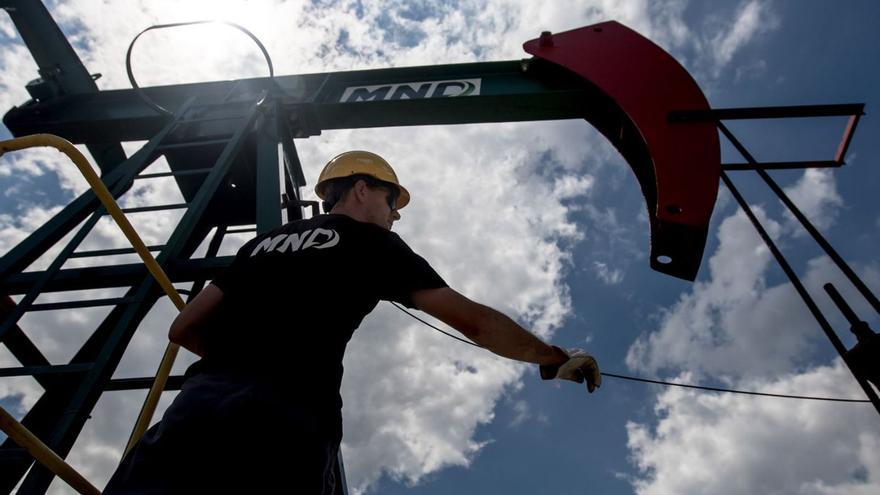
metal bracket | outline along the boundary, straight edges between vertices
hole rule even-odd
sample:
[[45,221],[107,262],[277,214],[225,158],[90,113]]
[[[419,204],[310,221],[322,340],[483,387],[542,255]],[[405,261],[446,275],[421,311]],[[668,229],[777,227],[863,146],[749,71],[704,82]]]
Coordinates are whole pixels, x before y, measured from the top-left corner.
[[316,216],[320,214],[319,203],[318,201],[301,200],[295,199],[291,199],[288,194],[284,193],[282,196],[281,208],[300,207],[310,207],[312,210],[312,216]]

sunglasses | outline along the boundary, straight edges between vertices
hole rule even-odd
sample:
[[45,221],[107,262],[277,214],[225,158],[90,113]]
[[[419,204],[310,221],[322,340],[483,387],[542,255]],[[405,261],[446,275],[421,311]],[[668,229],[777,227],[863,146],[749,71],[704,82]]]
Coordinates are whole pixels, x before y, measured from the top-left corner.
[[400,191],[395,187],[388,186],[388,184],[371,178],[366,179],[366,181],[368,186],[374,189],[381,189],[387,192],[386,201],[389,207],[392,211],[397,209],[397,200],[400,195]]
[[388,188],[388,194],[386,198],[387,203],[390,209],[393,211],[397,209],[397,200],[399,196],[399,191],[395,189]]

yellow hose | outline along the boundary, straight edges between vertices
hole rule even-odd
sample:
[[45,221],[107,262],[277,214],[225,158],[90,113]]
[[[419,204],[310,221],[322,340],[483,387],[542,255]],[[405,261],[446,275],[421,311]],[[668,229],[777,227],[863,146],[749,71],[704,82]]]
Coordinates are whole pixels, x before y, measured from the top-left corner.
[[[83,175],[96,195],[121,229],[150,272],[177,308],[182,311],[185,303],[163,270],[154,258],[116,203],[113,197],[83,154],[70,142],[58,136],[47,134],[36,134],[0,142],[0,155],[8,151],[14,151],[34,147],[44,146],[56,148],[70,158]],[[164,354],[152,386],[143,406],[126,449],[127,454],[147,429],[152,418],[178,352],[179,346],[170,342]],[[46,461],[34,455],[38,460],[82,493],[100,493],[44,445],[39,443],[46,452],[41,452]],[[54,470],[48,462],[54,462],[48,454],[55,457],[88,485],[92,491],[83,491],[58,471]],[[8,420],[3,417],[3,428],[11,438],[16,438],[5,428],[9,419],[35,439],[22,425],[9,416]],[[25,437],[21,437],[25,441],[29,440]]]

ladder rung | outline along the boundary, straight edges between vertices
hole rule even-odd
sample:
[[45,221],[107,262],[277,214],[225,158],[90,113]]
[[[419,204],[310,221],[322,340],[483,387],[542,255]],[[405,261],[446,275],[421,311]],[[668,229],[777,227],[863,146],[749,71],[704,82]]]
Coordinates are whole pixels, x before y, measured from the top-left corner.
[[93,363],[76,363],[74,364],[61,365],[35,366],[8,368],[0,368],[0,377],[27,376],[51,374],[70,373],[79,373],[88,371],[93,367]]
[[226,234],[250,233],[258,231],[255,227],[253,228],[231,229],[226,231]]
[[241,120],[243,116],[239,115],[232,116],[223,116],[209,117],[190,119],[182,119],[177,121],[177,124],[186,124],[195,123],[216,121],[227,120],[235,120],[233,119]]
[[[80,258],[115,255],[128,254],[132,254],[136,253],[135,248],[119,248],[117,249],[112,249],[76,252],[71,254],[68,258]],[[166,246],[163,245],[156,245],[154,246],[147,246],[148,251],[162,251],[160,250]]]
[[206,146],[219,144],[223,144],[227,143],[230,139],[211,139],[213,140],[194,141],[177,143],[167,144],[163,144],[156,147],[156,150],[162,150],[182,148],[201,146]]
[[138,299],[134,297],[123,297],[121,298],[112,298],[62,302],[52,303],[34,304],[30,306],[29,311],[43,311],[63,309],[83,308],[105,306],[113,306],[134,303]]
[[[188,110],[187,114],[190,116],[194,116],[203,115],[213,110],[222,109],[227,109],[233,106],[237,106],[240,109],[248,106],[257,101],[255,99],[251,100],[247,99],[241,100],[229,101],[224,99],[224,101],[194,105]],[[240,114],[231,116],[231,118],[237,118],[241,119],[245,117],[245,115]],[[230,95],[227,92],[227,97]],[[232,89],[237,89],[233,87]]]
[[122,209],[122,213],[133,213],[140,212],[157,211],[177,209],[183,209],[188,207],[188,203],[181,203],[179,204],[163,205],[159,206],[143,207],[130,208],[126,209]]
[[147,179],[175,176],[183,176],[203,174],[209,173],[213,168],[199,168],[201,169],[196,169],[172,172],[160,173],[138,175],[134,180]]
[[[246,100],[229,101],[225,99],[215,103],[202,103],[192,106],[189,110],[189,112],[194,113],[204,112],[205,110],[223,108],[227,108],[231,105],[236,105],[240,106],[249,104],[257,100],[252,100],[244,99]],[[232,90],[237,90],[237,87],[242,80],[237,81],[235,86],[233,86]],[[252,91],[252,88],[243,88],[247,91]],[[230,95],[227,92],[227,97]]]
[[[150,389],[155,379],[154,377],[144,377],[142,378],[134,378],[114,379],[109,382],[105,388],[106,391],[135,390],[138,389]],[[180,390],[185,379],[185,375],[177,375],[173,376],[169,376],[164,390]]]

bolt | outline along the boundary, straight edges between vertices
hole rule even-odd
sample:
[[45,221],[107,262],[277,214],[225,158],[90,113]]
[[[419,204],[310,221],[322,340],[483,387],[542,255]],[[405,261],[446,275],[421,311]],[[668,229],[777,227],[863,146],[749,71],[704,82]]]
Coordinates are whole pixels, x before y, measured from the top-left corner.
[[540,36],[539,41],[539,47],[550,47],[554,46],[552,35],[551,31],[543,31]]

